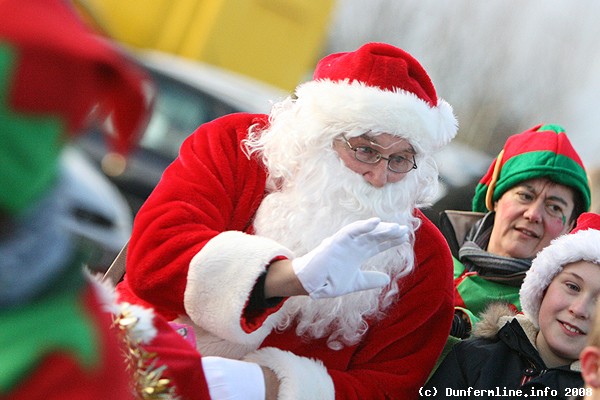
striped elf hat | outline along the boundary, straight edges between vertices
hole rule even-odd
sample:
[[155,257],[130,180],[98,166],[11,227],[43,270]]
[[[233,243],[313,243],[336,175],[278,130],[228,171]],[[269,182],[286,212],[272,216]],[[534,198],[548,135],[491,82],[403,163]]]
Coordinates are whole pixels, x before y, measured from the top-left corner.
[[473,212],[485,212],[493,210],[493,204],[508,190],[523,181],[536,178],[547,178],[555,182],[572,188],[579,192],[584,202],[585,210],[589,209],[591,200],[590,189],[585,168],[579,156],[573,147],[566,134],[564,128],[558,125],[550,124],[546,125],[538,125],[521,133],[509,137],[497,158],[493,161],[488,170],[476,187],[472,205]]
[[59,155],[63,145],[81,133],[92,117],[101,122],[109,119],[111,128],[106,137],[114,151],[125,155],[136,145],[143,125],[147,122],[149,106],[148,89],[150,82],[146,73],[129,61],[119,49],[84,25],[69,3],[62,0],[2,0],[0,4],[0,89],[0,188],[0,212],[18,213],[41,196],[57,177]]

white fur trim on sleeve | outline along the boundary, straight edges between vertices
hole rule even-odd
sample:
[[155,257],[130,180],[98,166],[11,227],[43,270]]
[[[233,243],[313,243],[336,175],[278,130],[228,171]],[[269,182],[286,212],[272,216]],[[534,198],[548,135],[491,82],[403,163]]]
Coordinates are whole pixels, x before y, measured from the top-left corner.
[[320,361],[298,356],[290,352],[271,347],[267,347],[254,352],[246,356],[243,360],[257,363],[273,370],[280,382],[278,399],[283,400],[326,400],[335,398],[335,391],[333,381],[326,368]]
[[266,270],[266,266],[276,257],[281,256],[291,258],[293,253],[276,242],[266,238],[235,231],[226,231],[211,239],[191,261],[187,278],[187,284],[184,296],[184,305],[189,318],[201,328],[229,341],[246,345],[260,344],[275,324],[276,314],[270,315],[260,329],[250,333],[243,330],[240,323],[240,319],[249,296],[259,276]]

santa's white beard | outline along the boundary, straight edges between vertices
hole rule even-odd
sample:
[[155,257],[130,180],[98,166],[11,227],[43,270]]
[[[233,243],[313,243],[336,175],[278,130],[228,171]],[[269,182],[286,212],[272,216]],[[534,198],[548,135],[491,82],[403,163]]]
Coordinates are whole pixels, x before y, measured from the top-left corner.
[[278,183],[270,182],[272,193],[266,196],[258,211],[254,224],[256,234],[274,239],[300,256],[312,250],[325,238],[332,235],[344,226],[352,222],[376,216],[387,222],[395,222],[409,226],[411,233],[409,242],[371,258],[363,265],[362,270],[374,270],[387,273],[393,282],[385,288],[357,292],[335,298],[314,300],[307,296],[299,296],[288,299],[281,312],[286,316],[277,328],[283,330],[297,323],[296,334],[316,338],[327,337],[329,347],[337,350],[345,344],[354,344],[367,332],[367,321],[381,318],[385,309],[398,299],[401,293],[396,280],[411,272],[414,266],[414,233],[420,224],[420,220],[412,215],[417,202],[430,188],[423,188],[423,183],[437,178],[437,170],[432,162],[425,162],[422,170],[411,171],[399,182],[376,188],[368,184],[361,175],[354,172],[345,166],[332,148],[316,153],[314,160],[307,160],[292,178]]

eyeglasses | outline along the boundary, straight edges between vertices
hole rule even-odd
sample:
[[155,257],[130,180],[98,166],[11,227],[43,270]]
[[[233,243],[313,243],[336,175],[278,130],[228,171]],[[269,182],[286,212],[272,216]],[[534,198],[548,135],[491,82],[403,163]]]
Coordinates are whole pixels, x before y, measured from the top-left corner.
[[358,161],[369,164],[376,164],[383,159],[387,161],[387,168],[392,171],[398,173],[406,173],[414,169],[417,169],[417,165],[413,154],[410,159],[400,156],[392,156],[388,158],[383,156],[379,151],[367,146],[361,146],[353,147],[345,136],[341,135],[350,150],[354,151],[355,157]]

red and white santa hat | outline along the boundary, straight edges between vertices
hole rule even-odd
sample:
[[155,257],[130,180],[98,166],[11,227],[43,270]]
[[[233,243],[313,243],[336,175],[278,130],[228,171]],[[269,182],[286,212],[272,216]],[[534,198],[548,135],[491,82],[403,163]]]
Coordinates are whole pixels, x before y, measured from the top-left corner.
[[539,312],[542,300],[549,285],[556,275],[560,273],[566,264],[581,261],[589,261],[600,265],[600,215],[593,213],[582,213],[578,219],[576,226],[570,233],[554,239],[551,244],[539,252],[533,261],[531,267],[527,273],[520,290],[520,298],[522,309],[525,315],[539,328]]
[[296,91],[297,101],[309,109],[314,118],[319,118],[328,126],[336,126],[353,136],[357,136],[368,131],[375,133],[388,133],[405,138],[425,151],[430,152],[437,150],[455,137],[458,127],[457,121],[449,104],[437,96],[436,91],[426,71],[415,58],[403,50],[385,43],[369,43],[352,52],[345,52],[328,55],[319,62],[314,73],[313,80],[299,86]]

